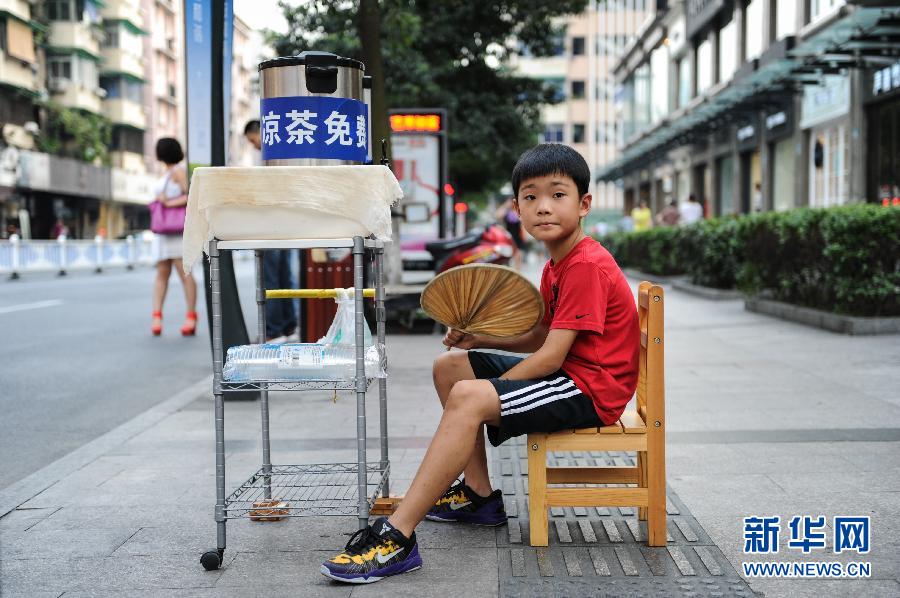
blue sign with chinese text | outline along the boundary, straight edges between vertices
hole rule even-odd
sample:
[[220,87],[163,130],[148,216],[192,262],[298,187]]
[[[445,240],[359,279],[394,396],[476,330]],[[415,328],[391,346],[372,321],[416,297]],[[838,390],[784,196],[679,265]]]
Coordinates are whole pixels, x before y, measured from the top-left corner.
[[297,96],[261,99],[260,124],[262,160],[304,158],[345,160],[365,163],[367,157],[368,135],[368,119],[366,103],[353,99],[316,96]]

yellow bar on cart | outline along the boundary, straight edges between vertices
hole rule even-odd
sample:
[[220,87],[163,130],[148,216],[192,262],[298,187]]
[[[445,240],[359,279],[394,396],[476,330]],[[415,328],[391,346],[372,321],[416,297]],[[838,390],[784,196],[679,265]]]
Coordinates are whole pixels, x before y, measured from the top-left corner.
[[[337,294],[337,289],[274,289],[272,290],[266,290],[266,299],[320,299],[335,298]],[[366,287],[363,291],[363,296],[369,298],[375,298],[375,289]]]

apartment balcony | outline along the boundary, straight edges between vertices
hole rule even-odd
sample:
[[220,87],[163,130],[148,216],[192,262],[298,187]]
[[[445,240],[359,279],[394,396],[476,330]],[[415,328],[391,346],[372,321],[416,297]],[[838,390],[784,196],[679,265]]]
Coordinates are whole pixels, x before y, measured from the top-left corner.
[[51,79],[48,82],[48,89],[52,95],[52,97],[66,107],[84,110],[97,114],[101,114],[102,101],[100,95],[101,89],[93,87],[89,88],[77,82],[66,79]]
[[4,52],[0,52],[0,83],[33,92],[37,92],[38,88],[36,77],[30,66],[18,60],[12,58]]
[[146,174],[146,164],[144,154],[125,150],[112,150],[110,153],[110,163],[113,168],[133,174]]
[[115,124],[125,125],[144,130],[147,126],[145,113],[142,104],[121,98],[103,100],[103,106],[104,114]]
[[99,39],[103,33],[96,28],[81,22],[72,22],[54,21],[50,23],[49,42],[50,46],[61,48],[80,49],[98,57],[100,53]]
[[8,13],[21,20],[27,22],[31,20],[31,9],[30,2],[26,0],[0,0],[0,13]]
[[164,29],[156,30],[152,33],[152,47],[158,52],[172,60],[177,60],[178,56],[179,47],[177,38],[173,35],[168,35]]
[[101,14],[104,20],[128,21],[135,26],[142,29],[144,28],[144,19],[139,0],[105,0],[107,4],[101,9]]
[[144,67],[140,57],[115,47],[109,47],[102,50],[103,63],[102,68],[102,73],[125,73],[141,79],[144,77]]
[[177,102],[177,90],[175,85],[167,82],[163,79],[155,79],[153,86],[153,95],[157,98],[171,104]]
[[111,186],[112,200],[116,202],[147,205],[153,200],[153,189],[157,178],[143,171],[143,155],[130,152],[114,152],[112,158],[114,162],[124,160],[121,167],[112,167],[111,172]]

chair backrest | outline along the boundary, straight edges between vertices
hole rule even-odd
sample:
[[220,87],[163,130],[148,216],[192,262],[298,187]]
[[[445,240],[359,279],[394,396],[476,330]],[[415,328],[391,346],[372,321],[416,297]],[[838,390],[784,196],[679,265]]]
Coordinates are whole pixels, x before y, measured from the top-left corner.
[[638,309],[640,328],[640,354],[638,383],[636,392],[638,412],[644,421],[650,433],[664,430],[664,293],[662,287],[645,281],[640,284],[638,294]]

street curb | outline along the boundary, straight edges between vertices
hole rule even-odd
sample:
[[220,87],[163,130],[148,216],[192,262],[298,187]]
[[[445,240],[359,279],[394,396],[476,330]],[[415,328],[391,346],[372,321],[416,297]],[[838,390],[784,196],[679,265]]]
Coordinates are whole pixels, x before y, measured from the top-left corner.
[[0,517],[4,516],[73,472],[79,470],[128,440],[153,426],[203,395],[210,393],[212,388],[212,376],[210,375],[161,403],[153,407],[23,479],[0,491]]
[[742,298],[743,294],[739,291],[735,289],[720,289],[698,285],[691,283],[686,279],[675,280],[672,284],[673,288],[700,297],[711,300],[734,300]]
[[672,284],[686,277],[683,275],[670,275],[666,276],[662,275],[649,274],[632,268],[623,268],[623,273],[630,278],[643,281],[646,280],[656,284]]
[[900,333],[900,317],[859,317],[847,316],[757,297],[750,297],[745,300],[745,310],[770,316],[834,332],[851,335],[869,335],[892,334]]

